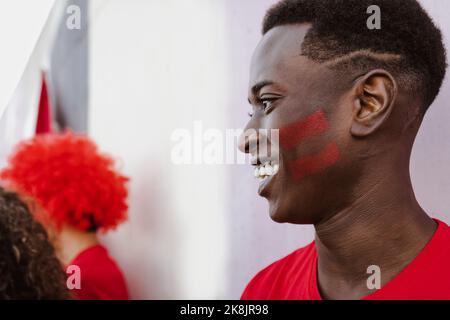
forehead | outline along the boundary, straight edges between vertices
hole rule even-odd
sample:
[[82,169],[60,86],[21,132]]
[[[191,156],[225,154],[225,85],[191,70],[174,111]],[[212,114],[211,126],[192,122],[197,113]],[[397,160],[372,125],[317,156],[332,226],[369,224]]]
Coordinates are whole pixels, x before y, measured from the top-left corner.
[[300,73],[305,71],[305,65],[309,60],[301,55],[301,49],[304,38],[311,26],[308,24],[296,24],[294,25],[285,25],[276,27],[272,29],[264,35],[256,48],[252,58],[250,73],[250,87],[259,82],[264,81],[272,81],[276,82],[283,78],[287,78],[291,75]]

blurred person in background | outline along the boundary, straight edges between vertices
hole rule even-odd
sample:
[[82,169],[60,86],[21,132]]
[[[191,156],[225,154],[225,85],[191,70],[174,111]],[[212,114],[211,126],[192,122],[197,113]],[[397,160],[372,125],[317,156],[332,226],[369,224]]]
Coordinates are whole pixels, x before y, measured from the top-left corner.
[[115,228],[127,218],[127,178],[116,171],[112,158],[99,152],[96,145],[86,136],[67,132],[63,133],[38,135],[30,140],[20,143],[9,159],[7,167],[1,171],[1,177],[7,186],[20,194],[31,203],[33,214],[47,229],[56,248],[59,259],[66,267],[74,265],[79,267],[81,277],[81,288],[73,289],[79,299],[128,299],[127,286],[122,272],[105,247],[101,245],[96,232],[105,232]]
[[45,228],[34,219],[27,206],[15,193],[7,192],[0,187],[0,299],[4,300],[17,299],[37,300],[48,299],[70,299],[70,292],[66,285],[66,275],[62,266],[56,255]]

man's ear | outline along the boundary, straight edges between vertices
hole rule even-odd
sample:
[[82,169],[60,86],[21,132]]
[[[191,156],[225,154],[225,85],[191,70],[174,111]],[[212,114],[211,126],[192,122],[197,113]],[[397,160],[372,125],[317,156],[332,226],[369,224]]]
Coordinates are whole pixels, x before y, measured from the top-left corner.
[[390,73],[384,70],[373,70],[357,80],[354,87],[355,93],[354,100],[353,117],[351,129],[351,135],[358,137],[363,137],[374,133],[388,118],[392,111],[397,95],[397,83]]

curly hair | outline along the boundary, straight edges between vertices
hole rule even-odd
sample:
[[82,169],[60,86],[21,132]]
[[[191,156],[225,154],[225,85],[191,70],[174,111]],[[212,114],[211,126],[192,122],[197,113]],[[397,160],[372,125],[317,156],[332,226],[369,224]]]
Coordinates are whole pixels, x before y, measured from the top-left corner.
[[[322,62],[328,62],[339,59],[342,64],[335,69],[340,71],[352,68],[366,72],[371,69],[380,68],[385,68],[395,74],[401,84],[412,93],[419,93],[423,101],[422,112],[426,111],[439,92],[446,72],[446,52],[443,42],[441,32],[417,0],[282,0],[269,9],[264,18],[262,30],[263,35],[276,26],[292,24],[308,23],[312,25],[302,44],[301,53],[312,60]],[[381,30],[368,30],[367,25],[367,8],[372,5],[377,5],[381,10]],[[393,58],[387,59],[390,54]],[[348,56],[348,61],[343,59]]]
[[[34,199],[38,206],[44,209],[48,215],[48,219],[59,229],[64,223],[83,231],[105,231],[114,228],[126,219],[128,206],[126,202],[128,193],[126,185],[128,178],[120,174],[114,170],[114,162],[112,158],[99,152],[96,145],[88,137],[68,131],[64,133],[38,135],[30,140],[20,143],[9,159],[7,167],[1,172],[0,177],[12,186],[18,192]],[[44,220],[37,217],[39,221],[45,224]]]
[[25,203],[21,201],[17,194],[0,189],[0,299],[4,300],[17,299],[67,299],[71,298],[66,285],[66,275],[56,255],[43,226],[34,220]]

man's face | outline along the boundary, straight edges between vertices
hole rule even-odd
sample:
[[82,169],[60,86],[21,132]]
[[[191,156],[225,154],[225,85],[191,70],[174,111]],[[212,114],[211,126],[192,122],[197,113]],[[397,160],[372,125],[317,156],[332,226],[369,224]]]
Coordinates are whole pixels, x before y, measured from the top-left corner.
[[[263,173],[278,171],[275,175],[269,175],[260,181],[259,194],[269,200],[271,218],[278,222],[285,222],[306,224],[316,223],[342,206],[348,197],[354,182],[357,169],[345,155],[351,153],[349,129],[352,117],[351,105],[346,100],[344,86],[335,73],[322,64],[316,63],[301,55],[301,48],[304,37],[309,29],[309,25],[289,25],[274,28],[264,35],[253,56],[251,65],[249,99],[253,109],[251,118],[245,129],[279,129],[279,144],[273,151],[268,159],[261,154],[262,148],[253,148],[255,140],[262,141],[262,134],[251,136],[241,144],[241,149],[251,153],[262,164],[269,162],[269,166],[264,167]],[[256,174],[260,173],[261,166],[256,166]]]

